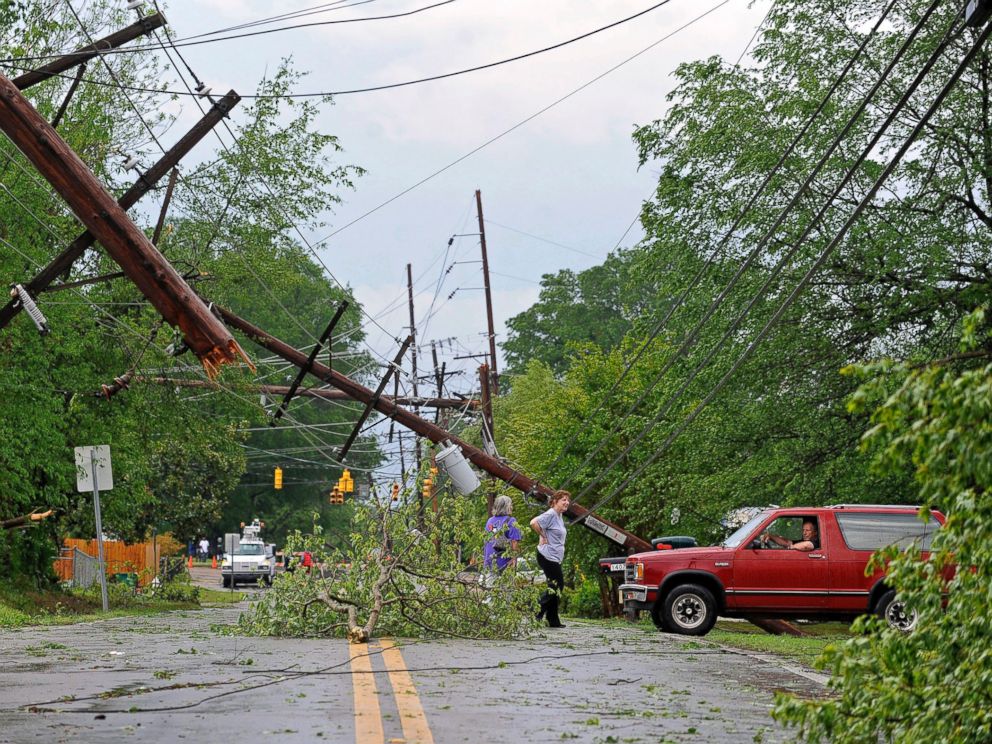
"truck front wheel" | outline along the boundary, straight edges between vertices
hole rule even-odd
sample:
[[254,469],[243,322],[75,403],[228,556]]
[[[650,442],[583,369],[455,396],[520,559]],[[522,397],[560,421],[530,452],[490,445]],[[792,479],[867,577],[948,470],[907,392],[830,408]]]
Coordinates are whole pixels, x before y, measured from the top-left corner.
[[905,633],[910,633],[915,629],[918,617],[916,611],[906,607],[905,603],[900,600],[894,590],[888,590],[880,599],[876,607],[877,615],[885,620],[890,627]]
[[661,611],[662,629],[682,635],[703,636],[711,630],[716,620],[716,605],[712,593],[705,587],[693,584],[684,584],[674,588],[665,596]]

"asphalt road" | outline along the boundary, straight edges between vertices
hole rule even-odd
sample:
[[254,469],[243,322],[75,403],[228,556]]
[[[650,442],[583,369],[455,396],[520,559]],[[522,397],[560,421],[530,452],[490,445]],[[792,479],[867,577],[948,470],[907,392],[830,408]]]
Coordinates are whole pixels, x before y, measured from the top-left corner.
[[736,653],[704,642],[647,632],[640,628],[571,621],[564,630],[548,630],[519,642],[425,641],[376,641],[368,646],[350,646],[343,639],[313,640],[254,638],[218,634],[214,627],[235,622],[240,608],[224,607],[138,618],[122,618],[70,626],[0,631],[0,742],[196,742],[296,742],[407,742],[552,741],[601,742],[784,741],[795,735],[776,726],[768,714],[774,690],[788,690],[811,696],[823,695],[822,677],[771,659]]

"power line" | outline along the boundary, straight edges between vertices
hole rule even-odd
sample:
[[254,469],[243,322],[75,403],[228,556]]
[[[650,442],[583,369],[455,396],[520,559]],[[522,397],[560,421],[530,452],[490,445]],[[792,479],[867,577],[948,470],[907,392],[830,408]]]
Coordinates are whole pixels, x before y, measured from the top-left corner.
[[[455,71],[401,82],[344,90],[302,93],[244,95],[245,99],[320,98],[388,90],[442,80],[493,68],[550,52],[583,40],[636,19],[670,3],[673,0],[662,0],[653,6],[627,17],[561,42],[522,54],[500,60]],[[349,19],[319,22],[293,27],[297,28],[309,26],[354,22],[358,20],[378,20],[409,15],[453,2],[456,0],[444,0],[439,3],[412,12],[364,19]],[[284,29],[274,29],[235,36],[182,43],[170,39],[170,45],[174,50],[181,46],[189,46],[270,33]],[[129,90],[176,96],[200,96],[196,91],[159,90],[146,89],[129,86]],[[159,48],[155,45],[139,45],[128,47],[122,47],[102,53],[131,54]],[[34,61],[34,57],[19,58],[0,60],[3,63],[20,62],[25,60]],[[83,77],[82,82],[100,84],[104,83]]]
[[320,244],[335,236],[428,182],[538,117],[642,55],[688,28],[730,2],[730,0],[721,0],[711,8],[639,51],[620,62],[500,133],[492,137],[465,154],[427,176],[315,242]]
[[[676,429],[672,431],[662,444],[650,457],[607,496],[600,500],[590,511],[598,509],[621,492],[623,488],[670,449],[671,444],[698,416],[722,389],[730,378],[751,355],[786,311],[795,301],[830,255],[841,242],[912,146],[992,33],[992,24],[987,24],[983,30],[928,109],[914,127],[899,149],[831,241],[823,250],[795,287],[732,366]],[[924,75],[918,75],[904,95],[890,117],[894,118],[922,82]],[[927,72],[946,49],[951,39],[949,33],[926,65]]]
[[[817,107],[763,180],[707,259],[652,330],[649,336],[590,416],[586,417],[583,423],[589,423],[606,404],[646,352],[725,248],[737,229],[755,206],[776,175],[815,123],[857,62],[898,0],[891,0],[869,33],[829,88]],[[693,330],[683,338],[678,349],[624,415],[618,419],[574,473],[581,471],[612,438],[657,385],[682,354],[695,342],[699,332],[760,253],[774,233],[796,205],[860,115],[863,108],[878,89],[881,80],[866,98],[859,110],[848,119],[848,123],[834,139],[831,146],[784,209],[780,211],[778,219],[741,264],[731,281],[711,304]],[[891,72],[924,23],[935,10],[940,0],[934,0],[931,9],[893,59],[887,72]],[[568,443],[549,467],[550,471],[568,451]]]
[[[192,40],[184,39],[173,40],[173,47],[187,47],[270,34],[290,30],[329,25],[346,24],[393,19],[411,16],[455,2],[457,0],[442,0],[433,4],[409,11],[387,15],[326,21],[313,22],[211,39]],[[159,49],[159,44],[136,44],[125,48],[121,47],[105,50],[101,50],[101,54],[128,55]],[[48,60],[58,58],[72,57],[76,52],[61,55],[29,55],[13,58],[0,59],[0,63]],[[180,91],[169,91],[172,95],[188,95]],[[198,36],[213,35],[220,32],[212,32]],[[307,96],[322,95],[324,94],[302,94]],[[353,5],[365,4],[363,1]],[[195,39],[199,37],[189,37]]]
[[531,233],[496,222],[490,219],[486,218],[485,223],[543,242],[553,245],[572,252],[600,260],[602,260],[602,256],[578,249]]

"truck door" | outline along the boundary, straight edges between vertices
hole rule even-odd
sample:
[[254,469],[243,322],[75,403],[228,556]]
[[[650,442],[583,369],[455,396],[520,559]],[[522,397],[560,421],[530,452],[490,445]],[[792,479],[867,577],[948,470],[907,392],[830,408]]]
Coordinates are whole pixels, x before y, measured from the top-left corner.
[[[737,610],[802,611],[816,611],[826,608],[829,588],[828,555],[816,539],[815,543],[818,547],[810,551],[791,549],[789,543],[801,543],[803,522],[819,524],[815,517],[788,515],[774,519],[758,530],[737,550],[734,561],[733,587],[727,591],[729,605]],[[763,533],[769,535],[765,541],[760,540]]]

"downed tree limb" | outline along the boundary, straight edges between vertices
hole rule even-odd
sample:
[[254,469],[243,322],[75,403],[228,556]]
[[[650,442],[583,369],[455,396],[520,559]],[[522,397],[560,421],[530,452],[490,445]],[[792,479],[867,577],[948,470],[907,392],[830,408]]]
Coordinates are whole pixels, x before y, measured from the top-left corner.
[[52,515],[54,510],[50,509],[42,513],[36,509],[29,514],[1,521],[0,522],[0,528],[7,530],[28,528],[36,525],[41,521]]

